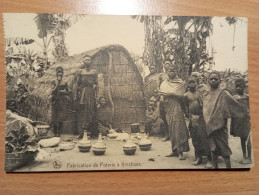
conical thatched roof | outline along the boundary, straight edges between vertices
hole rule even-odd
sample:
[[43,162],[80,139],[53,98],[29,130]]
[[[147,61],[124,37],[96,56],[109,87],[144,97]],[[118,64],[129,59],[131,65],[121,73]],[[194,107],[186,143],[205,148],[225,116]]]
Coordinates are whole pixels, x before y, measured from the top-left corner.
[[71,84],[72,80],[73,80],[74,76],[77,72],[82,66],[82,62],[85,56],[90,56],[93,58],[92,59],[101,52],[106,51],[113,50],[120,51],[124,53],[125,53],[132,65],[138,76],[138,80],[143,84],[141,75],[138,70],[129,53],[123,46],[117,45],[109,45],[107,46],[106,46],[95,49],[71,56],[65,58],[58,62],[54,64],[45,72],[44,76],[38,79],[38,85],[35,86],[33,92],[31,93],[35,96],[39,96],[39,97],[44,99],[48,98],[51,92],[51,82],[56,79],[56,68],[60,66],[64,68],[64,73],[63,80]]
[[[52,81],[56,80],[56,68],[60,66],[64,69],[64,73],[63,80],[68,83],[70,89],[73,89],[72,84],[73,80],[79,71],[82,67],[82,62],[85,56],[92,56],[93,68],[97,70],[97,72],[104,73],[103,70],[107,70],[109,64],[112,63],[112,68],[120,67],[124,67],[128,70],[119,70],[121,71],[127,72],[128,77],[129,78],[123,78],[123,80],[128,79],[131,84],[129,88],[134,88],[134,85],[137,90],[141,90],[143,86],[143,83],[141,75],[138,70],[136,65],[130,55],[128,51],[123,47],[119,45],[109,45],[103,47],[88,51],[65,58],[54,64],[47,70],[45,72],[44,76],[40,78],[36,78],[31,81],[27,82],[29,88],[33,89],[30,96],[27,99],[24,106],[27,109],[26,114],[28,111],[28,117],[33,120],[37,120],[44,121],[49,123],[51,120],[51,101]],[[136,96],[136,94],[139,93],[137,96],[139,96],[137,102],[144,98],[141,91],[132,91],[128,90],[127,84],[125,84],[126,87],[118,89],[117,85],[114,88],[116,97],[123,98],[125,95],[127,100],[132,95]],[[117,81],[115,82],[119,82],[120,80],[116,71],[119,71],[113,69],[111,73],[112,75],[116,75]],[[117,53],[114,58],[109,58],[110,53],[112,55]],[[137,105],[137,107],[141,107],[141,105]],[[143,116],[142,117],[138,117],[142,120]],[[130,67],[126,68],[125,65]],[[120,59],[118,59],[118,53]],[[128,72],[126,71],[134,71],[132,72]],[[139,110],[135,112],[139,112]],[[114,83],[114,76],[113,81]]]

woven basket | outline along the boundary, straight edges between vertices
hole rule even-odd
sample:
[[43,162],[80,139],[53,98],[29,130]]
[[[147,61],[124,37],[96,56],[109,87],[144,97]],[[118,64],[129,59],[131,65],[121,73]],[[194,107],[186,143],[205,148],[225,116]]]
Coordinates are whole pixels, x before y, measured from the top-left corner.
[[18,168],[19,168],[34,160],[36,156],[37,152],[38,151],[27,151],[23,153],[6,153],[5,156],[5,171],[7,172],[11,172]]

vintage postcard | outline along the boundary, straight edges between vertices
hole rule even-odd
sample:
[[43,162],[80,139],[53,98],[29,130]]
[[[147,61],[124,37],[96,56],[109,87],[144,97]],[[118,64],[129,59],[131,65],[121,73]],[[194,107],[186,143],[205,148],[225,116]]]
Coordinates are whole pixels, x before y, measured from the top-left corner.
[[235,17],[162,16],[148,16],[140,15],[130,16],[30,13],[4,13],[6,69],[6,116],[5,171],[10,172],[78,171],[105,170],[199,169],[240,169],[253,167],[252,139],[249,109],[247,45],[247,18]]

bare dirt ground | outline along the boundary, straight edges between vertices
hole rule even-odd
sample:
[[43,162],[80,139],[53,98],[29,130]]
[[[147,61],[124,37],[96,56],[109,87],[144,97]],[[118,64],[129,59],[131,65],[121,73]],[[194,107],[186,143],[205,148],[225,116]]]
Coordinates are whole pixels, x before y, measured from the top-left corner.
[[[170,141],[162,142],[160,138],[154,137],[150,137],[152,143],[152,147],[150,151],[141,151],[138,146],[135,156],[126,156],[123,151],[123,146],[126,142],[114,140],[104,140],[107,146],[107,150],[103,156],[95,156],[92,151],[85,153],[81,153],[78,149],[77,144],[78,140],[74,135],[73,140],[76,146],[71,150],[63,151],[59,151],[54,148],[45,148],[44,150],[47,155],[41,160],[37,160],[15,171],[20,172],[53,171],[65,171],[96,170],[125,170],[132,169],[130,170],[143,169],[204,169],[206,158],[203,159],[203,163],[197,166],[192,165],[194,157],[194,149],[190,140],[189,139],[190,151],[184,154],[187,160],[180,160],[176,157],[165,157],[166,155],[171,153],[171,145]],[[229,140],[230,148],[232,149],[231,162],[232,168],[251,168],[253,165],[244,165],[239,163],[242,157],[240,138],[235,138],[230,135]],[[219,159],[219,168],[224,168],[225,166],[223,159]],[[66,137],[72,137],[72,135],[64,135],[60,138],[64,140]],[[93,145],[98,140],[91,140]]]

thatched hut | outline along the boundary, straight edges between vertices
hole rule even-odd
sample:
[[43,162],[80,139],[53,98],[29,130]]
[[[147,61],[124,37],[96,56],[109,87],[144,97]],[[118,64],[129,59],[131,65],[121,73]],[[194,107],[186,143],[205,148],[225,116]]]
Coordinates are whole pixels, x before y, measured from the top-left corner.
[[[56,73],[55,71],[56,67],[60,66],[64,68],[64,74],[63,78],[69,85],[72,92],[73,84],[73,78],[82,65],[81,63],[84,57],[88,55],[92,57],[92,68],[98,72],[99,92],[99,96],[105,96],[107,99],[113,112],[114,124],[115,127],[128,131],[132,123],[139,123],[143,124],[145,120],[145,108],[143,92],[143,83],[141,75],[138,70],[129,53],[125,48],[119,45],[110,45],[89,51],[69,57],[53,65],[46,71],[44,76],[38,79],[38,84],[35,86],[31,96],[28,100],[28,103],[32,104],[30,117],[35,120],[50,122],[50,104],[51,82],[56,79]],[[65,133],[73,133],[75,127],[73,123],[75,120],[75,110],[73,106],[72,102],[67,114],[67,120],[64,122],[70,125],[65,125]],[[75,95],[71,92],[71,101]]]

